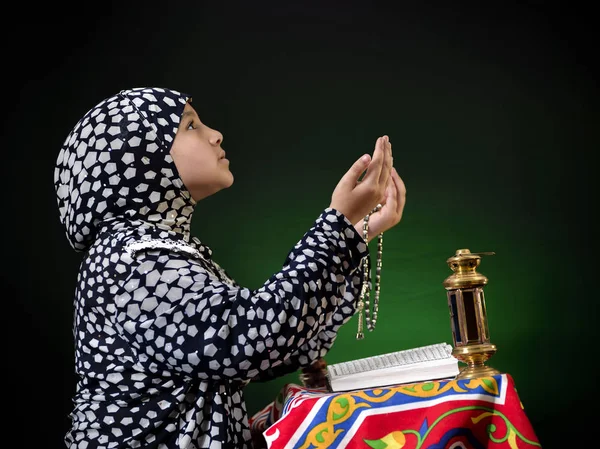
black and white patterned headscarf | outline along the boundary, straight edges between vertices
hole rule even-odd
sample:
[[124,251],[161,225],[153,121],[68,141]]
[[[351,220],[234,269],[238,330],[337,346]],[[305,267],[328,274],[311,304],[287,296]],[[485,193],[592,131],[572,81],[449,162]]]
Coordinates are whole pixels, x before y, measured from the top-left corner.
[[191,100],[190,96],[173,90],[156,88],[138,88],[124,91],[103,101],[90,110],[77,124],[67,138],[59,154],[54,176],[58,199],[60,218],[66,229],[68,239],[74,249],[80,251],[86,250],[94,240],[100,227],[115,220],[125,219],[131,222],[139,221],[155,224],[157,228],[182,234],[187,239],[190,229],[190,218],[196,203],[184,186],[169,152],[186,102]]
[[334,343],[339,328],[353,316],[361,282],[360,261],[367,256],[367,245],[344,215],[331,208],[324,209],[308,231],[289,253],[282,268],[254,291],[236,284],[213,259],[211,250],[189,234],[194,202],[179,176],[169,152],[189,96],[173,90],[154,88],[138,88],[124,91],[99,103],[79,121],[67,138],[56,161],[55,180],[60,219],[72,248],[84,254],[75,287],[73,335],[75,342],[75,369],[79,379],[73,400],[72,427],[64,438],[69,449],[92,449],[152,448],[157,449],[250,448],[250,435],[242,387],[251,380],[267,380],[289,373],[325,355]]

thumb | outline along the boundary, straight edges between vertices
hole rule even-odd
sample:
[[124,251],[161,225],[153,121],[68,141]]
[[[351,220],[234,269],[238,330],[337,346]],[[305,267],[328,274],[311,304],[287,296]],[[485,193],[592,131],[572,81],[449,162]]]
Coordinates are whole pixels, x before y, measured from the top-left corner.
[[345,174],[340,181],[340,184],[346,185],[352,188],[356,185],[358,179],[368,166],[370,162],[371,158],[369,154],[364,154],[355,162]]

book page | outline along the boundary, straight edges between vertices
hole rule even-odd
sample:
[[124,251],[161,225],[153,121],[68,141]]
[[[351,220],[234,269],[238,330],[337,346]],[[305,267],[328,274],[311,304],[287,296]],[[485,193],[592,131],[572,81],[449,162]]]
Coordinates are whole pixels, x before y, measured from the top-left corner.
[[440,343],[431,345],[389,353],[330,365],[328,368],[330,375],[334,377],[357,374],[392,367],[397,367],[410,365],[430,361],[452,358],[452,346],[446,343]]

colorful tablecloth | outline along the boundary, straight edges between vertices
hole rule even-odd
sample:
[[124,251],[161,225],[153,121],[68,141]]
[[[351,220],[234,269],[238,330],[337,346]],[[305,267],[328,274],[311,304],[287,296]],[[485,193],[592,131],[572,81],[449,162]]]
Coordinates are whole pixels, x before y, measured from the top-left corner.
[[517,393],[512,377],[506,373],[484,378],[433,381],[340,393],[329,393],[323,389],[308,389],[296,384],[286,384],[274,402],[253,416],[250,422],[253,431],[262,433],[269,449],[297,448],[304,449],[345,448],[402,449],[471,449],[502,448],[519,449],[541,447]]

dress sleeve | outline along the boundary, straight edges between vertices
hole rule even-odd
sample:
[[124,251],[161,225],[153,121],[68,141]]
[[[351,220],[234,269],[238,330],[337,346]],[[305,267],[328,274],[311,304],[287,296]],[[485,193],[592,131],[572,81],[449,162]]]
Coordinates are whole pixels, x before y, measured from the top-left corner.
[[[322,329],[314,337],[303,344],[279,365],[260,371],[256,377],[251,380],[255,382],[264,382],[298,371],[299,369],[309,365],[318,359],[324,357],[332,347],[337,337],[339,329],[353,317],[349,316],[338,310],[330,314],[328,319]],[[362,282],[362,267],[360,267],[346,278],[346,291],[351,292],[355,298],[358,298]]]
[[[200,260],[190,258],[181,253],[162,249],[142,250],[132,255],[123,250],[116,271],[121,274],[110,290],[115,292],[114,323],[117,332],[128,344],[138,363],[153,372],[186,374],[206,379],[232,379],[247,381],[257,377],[260,372],[267,371],[283,364],[295,366],[298,362],[289,358],[316,344],[320,347],[315,354],[330,347],[338,327],[352,317],[355,311],[358,276],[357,270],[363,257],[367,256],[367,246],[346,217],[335,209],[326,208],[310,229],[290,252],[282,269],[273,275],[259,288],[254,290],[220,281]],[[306,356],[313,357],[310,348]]]

